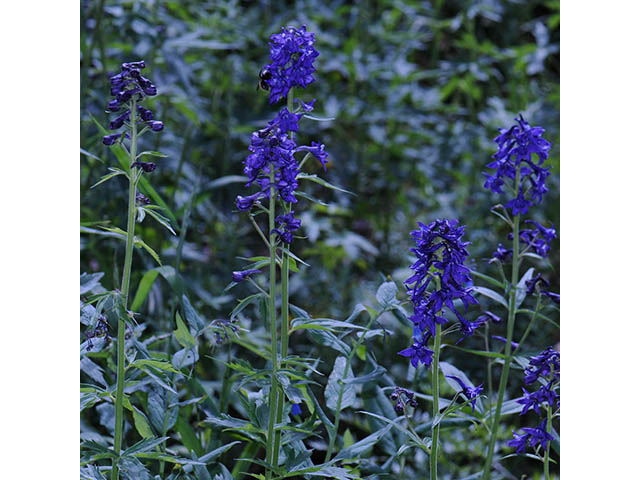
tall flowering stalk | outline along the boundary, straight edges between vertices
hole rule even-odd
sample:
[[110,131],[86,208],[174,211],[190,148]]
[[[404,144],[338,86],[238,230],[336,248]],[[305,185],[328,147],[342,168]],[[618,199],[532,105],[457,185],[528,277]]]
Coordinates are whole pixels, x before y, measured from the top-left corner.
[[[261,70],[259,86],[270,91],[269,102],[274,103],[285,97],[288,103],[266,127],[253,133],[249,149],[251,153],[244,162],[244,173],[250,178],[247,186],[258,185],[260,190],[248,196],[238,196],[236,203],[238,210],[250,212],[252,222],[269,248],[269,277],[268,312],[271,340],[271,385],[269,395],[269,406],[270,410],[266,446],[267,479],[271,478],[273,469],[277,468],[280,449],[280,431],[274,428],[283,421],[285,396],[279,389],[277,377],[282,360],[286,358],[288,349],[289,311],[289,293],[288,289],[290,254],[289,248],[294,238],[294,234],[301,226],[301,221],[295,217],[292,205],[297,203],[296,192],[301,166],[310,156],[314,156],[325,166],[327,155],[322,144],[314,142],[309,146],[297,146],[294,135],[299,129],[299,121],[305,113],[312,111],[314,102],[306,103],[294,98],[295,87],[305,87],[314,80],[312,74],[315,70],[312,63],[319,53],[314,49],[315,36],[304,27],[283,27],[281,33],[272,35],[270,43],[270,63]],[[281,280],[281,326],[279,343],[276,307],[277,283],[276,266],[280,264]],[[252,211],[261,209],[268,213],[268,238],[253,219]],[[256,268],[234,273],[234,281],[242,280],[248,276],[260,272]],[[299,163],[295,153],[306,152],[305,157]],[[260,205],[262,200],[268,200],[268,210]],[[285,213],[277,216],[278,203]]]
[[[454,304],[454,300],[461,300],[467,310],[470,305],[478,302],[471,294],[469,270],[463,263],[468,255],[466,247],[469,243],[461,240],[465,230],[464,226],[458,226],[457,220],[441,219],[428,224],[418,223],[419,229],[410,233],[417,246],[409,250],[418,258],[411,268],[415,273],[405,281],[414,309],[414,314],[410,317],[414,325],[413,345],[398,354],[410,358],[413,366],[417,367],[421,363],[432,367],[432,385],[433,407],[432,440],[430,459],[431,479],[437,479],[437,463],[439,436],[439,422],[435,422],[439,414],[439,357],[441,342],[441,328],[447,321],[443,310],[448,310],[458,318],[462,338],[470,336],[480,323],[467,321]],[[470,387],[465,386],[468,395],[475,398],[479,392],[472,392]],[[433,336],[433,351],[428,346],[428,341]],[[429,285],[434,286],[429,292]]]
[[[127,311],[134,241],[135,224],[138,202],[144,204],[148,203],[147,198],[137,192],[137,186],[142,174],[154,171],[156,164],[139,160],[145,153],[137,154],[137,145],[139,137],[149,130],[157,132],[163,130],[163,123],[153,119],[153,113],[139,104],[148,96],[154,96],[158,93],[155,85],[141,74],[141,70],[145,68],[145,61],[122,63],[122,72],[111,77],[111,93],[115,98],[108,103],[108,111],[119,114],[109,125],[110,130],[117,130],[125,126],[125,131],[104,136],[103,141],[104,145],[114,145],[129,138],[129,171],[125,173],[129,180],[126,243],[121,290],[122,307]],[[126,318],[121,314],[118,319],[117,344],[117,379],[115,405],[114,459],[111,474],[112,480],[118,480],[118,457],[121,451],[124,427],[123,414],[125,367],[125,344]]]
[[[508,306],[507,335],[505,342],[504,359],[486,459],[482,479],[489,480],[502,407],[512,358],[513,333],[517,311],[519,268],[522,256],[528,249],[534,249],[542,256],[546,256],[549,242],[555,237],[555,231],[534,223],[536,230],[521,230],[521,216],[527,213],[530,207],[541,202],[544,194],[548,191],[545,182],[549,174],[549,168],[541,166],[547,158],[552,144],[541,137],[545,130],[540,127],[531,127],[520,114],[515,124],[508,129],[500,129],[500,135],[493,140],[498,146],[498,150],[493,156],[493,161],[486,166],[496,171],[492,173],[483,173],[486,178],[485,187],[495,193],[503,193],[502,187],[508,187],[511,198],[505,205],[505,214],[507,209],[511,209],[512,219],[505,217],[512,227],[512,231],[509,236],[512,241],[512,247],[509,251],[500,245],[494,256],[497,260],[505,261],[511,258],[512,264]],[[524,246],[521,252],[521,242]]]

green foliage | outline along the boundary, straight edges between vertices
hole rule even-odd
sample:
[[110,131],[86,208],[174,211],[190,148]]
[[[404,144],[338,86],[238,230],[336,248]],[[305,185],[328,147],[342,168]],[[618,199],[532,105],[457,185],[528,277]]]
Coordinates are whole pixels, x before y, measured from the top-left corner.
[[[304,140],[321,139],[330,155],[326,173],[311,160],[299,178],[304,188],[295,207],[303,226],[290,254],[290,347],[276,381],[286,395],[278,478],[389,478],[401,469],[406,478],[421,478],[428,469],[431,424],[439,420],[445,455],[440,459],[443,478],[465,478],[482,470],[492,411],[483,397],[474,413],[454,382],[442,382],[440,404],[451,414],[431,419],[431,384],[425,368],[415,369],[396,353],[407,346],[412,332],[402,283],[408,276],[410,233],[416,222],[454,216],[467,226],[479,305],[506,319],[510,289],[499,264],[485,262],[510,229],[489,212],[496,199],[484,188],[481,172],[495,149],[490,139],[520,111],[535,124],[544,125],[553,144],[549,195],[534,217],[559,228],[558,192],[559,146],[559,12],[555,2],[370,1],[214,2],[81,1],[81,389],[81,479],[105,479],[111,470],[116,375],[115,336],[119,320],[126,321],[125,431],[122,457],[117,460],[123,478],[204,479],[261,478],[268,420],[270,339],[266,320],[267,298],[248,284],[230,284],[231,273],[250,261],[258,269],[270,262],[261,239],[233,205],[246,180],[241,174],[250,134],[271,119],[276,110],[256,88],[258,72],[268,60],[267,39],[283,25],[306,23],[318,36],[317,80],[299,94],[317,100],[317,111],[304,119]],[[162,134],[142,139],[139,157],[159,159],[159,168],[138,186],[154,205],[138,209],[129,312],[118,301],[125,241],[128,156],[124,148],[103,146],[108,77],[122,61],[146,59],[160,92],[150,108],[166,124]],[[560,271],[557,243],[545,261],[527,252],[516,292],[518,320],[514,338],[520,338],[533,314],[537,319],[514,364],[498,440],[503,446],[514,429],[527,425],[519,416],[520,364],[532,348],[557,342],[558,311],[546,301],[537,314],[534,297],[525,295],[523,285],[537,270]],[[459,344],[445,331],[441,368],[487,388],[487,361],[495,383],[504,359],[503,344],[491,337],[506,334],[505,321]],[[398,416],[388,396],[397,384],[415,391],[420,405]],[[500,461],[507,470],[531,476],[541,468],[535,458],[509,457]],[[103,315],[109,332],[88,339]],[[290,415],[292,404],[302,404],[302,416]],[[558,292],[558,277],[552,276],[550,289]],[[264,278],[256,278],[259,287],[268,289]],[[326,459],[330,438],[336,443]]]

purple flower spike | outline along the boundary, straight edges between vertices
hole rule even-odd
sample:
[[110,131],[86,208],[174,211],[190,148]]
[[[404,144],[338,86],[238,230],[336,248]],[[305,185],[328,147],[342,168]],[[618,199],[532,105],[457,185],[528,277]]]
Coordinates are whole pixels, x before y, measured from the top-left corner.
[[[548,191],[545,182],[549,174],[549,169],[541,166],[548,157],[551,143],[541,137],[545,130],[540,127],[531,127],[521,115],[515,119],[517,123],[508,129],[500,129],[500,135],[493,140],[498,146],[498,150],[493,156],[494,160],[486,166],[496,170],[494,174],[483,172],[485,179],[484,187],[498,194],[503,193],[502,188],[506,178],[515,181],[517,168],[520,167],[520,184],[515,186],[518,191],[517,197],[509,201],[505,206],[511,208],[513,215],[526,214],[530,206],[540,203],[544,194]],[[537,162],[533,159],[532,155],[537,155]]]
[[307,26],[303,25],[299,30],[293,27],[282,27],[281,33],[272,35],[270,39],[270,55],[271,63],[265,66],[262,70],[261,80],[270,91],[269,102],[275,103],[282,98],[286,97],[290,89],[297,86],[305,87],[314,81],[313,74],[315,70],[313,63],[318,54],[314,47],[315,39],[314,33],[305,31]]

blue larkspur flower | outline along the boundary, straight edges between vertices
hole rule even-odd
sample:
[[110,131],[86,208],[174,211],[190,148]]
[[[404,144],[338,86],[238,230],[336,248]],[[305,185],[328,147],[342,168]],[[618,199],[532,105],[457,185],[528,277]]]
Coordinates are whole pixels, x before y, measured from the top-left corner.
[[247,269],[249,270],[239,271],[233,271],[232,274],[232,280],[237,283],[244,281],[247,277],[256,273],[262,272],[258,269]]
[[290,89],[294,87],[305,87],[314,81],[313,74],[315,72],[314,61],[319,54],[314,47],[315,39],[314,33],[307,32],[305,24],[298,29],[290,26],[282,29],[280,33],[270,35],[270,63],[265,66],[262,71],[268,73],[268,80],[265,80],[270,92],[269,103],[275,103],[282,98],[286,97]]
[[293,232],[299,229],[301,225],[301,220],[294,217],[294,210],[284,215],[280,215],[276,217],[275,222],[278,226],[278,228],[274,228],[270,233],[275,233],[282,242],[289,244],[293,241]]
[[415,339],[412,346],[399,352],[399,355],[410,358],[410,361],[413,367],[417,368],[420,362],[426,366],[430,366],[432,362],[434,351],[428,348],[426,341],[429,337],[425,335],[422,340]]
[[483,391],[482,384],[477,387],[475,387],[468,385],[460,378],[456,376],[450,375],[446,375],[447,378],[451,378],[453,380],[459,385],[461,389],[461,393],[469,400],[472,407],[472,413],[476,412],[475,411],[475,407],[478,396]]
[[[429,366],[433,352],[429,353],[425,350],[429,336],[435,335],[436,324],[443,324],[447,322],[443,312],[445,308],[455,314],[460,323],[460,330],[465,338],[473,333],[480,323],[467,321],[454,305],[454,300],[461,300],[467,311],[469,305],[479,303],[471,294],[471,285],[470,270],[463,264],[468,254],[466,247],[469,243],[462,241],[464,226],[458,226],[457,220],[441,219],[426,225],[418,223],[419,229],[410,233],[417,245],[409,250],[418,258],[410,268],[415,272],[405,283],[414,308],[414,314],[410,317],[415,326],[413,346],[399,353],[404,356],[410,356],[412,364],[416,367],[419,361]],[[428,287],[433,284],[434,288],[428,292]]]
[[296,403],[293,403],[291,407],[291,415],[298,416],[296,415],[301,415],[302,413],[301,405]]
[[328,155],[328,153],[324,151],[325,145],[317,142],[313,141],[311,146],[301,146],[297,147],[296,151],[306,151],[310,153],[320,161],[322,165],[325,172],[326,172],[326,166]]
[[500,243],[499,243],[497,248],[494,252],[492,256],[492,258],[496,259],[502,262],[506,261],[512,257],[513,251],[512,249],[507,249]]
[[546,449],[547,443],[553,441],[553,436],[546,431],[547,420],[545,418],[536,428],[523,428],[525,434],[518,434],[513,431],[514,439],[510,440],[506,445],[516,448],[516,453],[524,454],[527,446],[533,448],[537,445],[541,445],[543,449]]
[[[551,143],[542,137],[545,130],[541,127],[531,127],[521,115],[515,119],[517,123],[508,129],[500,129],[500,135],[493,140],[498,146],[498,150],[493,156],[493,161],[486,166],[496,171],[492,173],[482,172],[485,177],[484,187],[495,193],[503,193],[503,187],[507,179],[515,182],[518,167],[520,167],[520,185],[513,185],[518,194],[516,198],[510,199],[505,206],[511,209],[514,215],[526,214],[530,207],[541,202],[544,194],[548,191],[545,182],[549,175],[549,168],[541,166],[548,157]],[[537,155],[537,161],[534,160],[533,155]]]
[[[121,66],[121,72],[110,77],[111,93],[115,98],[109,101],[107,109],[111,112],[120,114],[109,123],[109,130],[116,130],[122,127],[131,118],[131,110],[127,108],[131,99],[135,96],[138,103],[148,96],[155,96],[157,93],[157,88],[151,81],[139,72],[146,67],[144,60],[135,62],[123,63]],[[164,126],[162,122],[157,120],[153,121],[153,113],[149,110],[137,104],[136,113],[136,121],[144,122],[155,132],[161,131]],[[104,137],[102,142],[106,145],[114,145],[116,137],[112,134]]]
[[549,377],[553,371],[553,377],[552,381],[559,381],[560,375],[560,353],[556,351],[551,347],[549,347],[539,354],[530,358],[529,364],[525,370],[525,376],[524,380],[526,385],[530,385],[536,381],[541,377]]

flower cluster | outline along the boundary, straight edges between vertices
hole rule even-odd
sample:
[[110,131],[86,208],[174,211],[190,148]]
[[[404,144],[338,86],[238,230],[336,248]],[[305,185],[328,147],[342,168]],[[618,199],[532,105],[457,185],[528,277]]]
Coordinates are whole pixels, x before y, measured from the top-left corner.
[[297,86],[304,88],[314,81],[313,74],[315,70],[313,63],[315,59],[319,54],[314,47],[315,39],[314,33],[307,32],[305,24],[299,29],[292,27],[282,27],[281,33],[273,34],[270,39],[270,58],[271,62],[264,67],[261,73],[261,81],[270,91],[269,102],[275,103],[282,98],[286,98],[290,89]]
[[[458,226],[457,220],[441,219],[426,225],[419,223],[419,228],[410,234],[416,242],[416,247],[409,250],[416,255],[417,261],[410,267],[415,273],[405,282],[414,307],[414,314],[410,317],[414,324],[414,345],[398,353],[411,359],[411,363],[416,367],[419,361],[429,366],[434,352],[427,348],[428,337],[435,335],[436,324],[443,324],[447,321],[442,311],[445,307],[457,316],[464,338],[470,335],[479,324],[467,321],[452,303],[457,299],[461,300],[467,310],[470,303],[479,303],[471,294],[469,269],[463,265],[468,253],[465,247],[470,243],[460,240],[464,234],[464,226]],[[431,292],[426,291],[432,282],[436,285]]]
[[[120,128],[131,119],[131,100],[133,99],[137,102],[141,101],[148,96],[154,96],[158,93],[156,86],[139,72],[146,67],[144,60],[130,63],[123,63],[121,72],[110,77],[111,87],[111,93],[115,98],[108,103],[108,111],[120,114],[110,122],[109,129],[116,130]],[[154,132],[161,131],[164,127],[163,122],[153,119],[153,113],[140,105],[136,105],[136,121],[145,124]],[[122,133],[115,133],[103,137],[103,144],[112,145],[122,137]]]
[[466,384],[463,380],[456,376],[450,375],[446,375],[447,378],[451,378],[453,380],[459,385],[461,389],[461,393],[469,400],[472,406],[472,413],[476,412],[475,411],[475,407],[477,399],[480,393],[483,389],[482,384],[477,387],[470,386]]
[[294,212],[292,211],[285,215],[280,215],[276,217],[275,221],[279,226],[279,228],[274,228],[271,233],[275,233],[282,242],[289,244],[293,241],[293,232],[299,229],[301,225],[301,220],[294,217]]
[[536,428],[523,428],[525,433],[520,435],[514,432],[514,439],[510,440],[506,445],[516,448],[516,453],[524,454],[527,446],[533,448],[537,445],[541,445],[543,449],[546,449],[547,443],[553,441],[553,436],[546,431],[547,420],[545,418]]
[[391,400],[396,402],[394,409],[398,415],[402,415],[407,405],[414,407],[414,408],[418,406],[417,400],[414,398],[415,394],[410,391],[400,387],[395,387],[394,390],[390,396]]
[[[553,223],[550,228],[546,228],[537,222],[529,220],[524,222],[533,224],[535,228],[531,229],[523,229],[519,235],[520,240],[525,244],[525,248],[530,248],[535,249],[536,253],[545,258],[549,253],[551,241],[558,236],[557,235]],[[513,240],[513,235],[509,234],[509,239]]]
[[[540,203],[544,194],[548,191],[545,182],[549,174],[549,169],[541,166],[548,157],[548,153],[551,147],[551,143],[541,137],[545,130],[541,127],[531,127],[520,114],[520,117],[515,119],[517,123],[508,129],[500,129],[500,135],[493,140],[498,144],[498,150],[493,156],[493,161],[486,166],[497,171],[493,174],[482,172],[486,179],[484,187],[496,193],[503,193],[502,188],[505,183],[505,178],[511,179],[514,183],[514,192],[517,191],[517,196],[504,205],[512,210],[513,215],[526,214],[530,206]],[[520,171],[520,183],[515,185],[518,167]],[[532,153],[538,156],[537,163],[532,158]]]
[[[557,392],[560,380],[560,354],[549,346],[545,351],[531,358],[525,372],[524,383],[529,386],[538,380],[542,385],[537,391],[531,393],[523,388],[523,397],[516,402],[523,405],[520,415],[524,415],[532,408],[538,416],[545,417],[545,413],[540,410],[541,406],[547,405],[551,408],[559,408],[559,396]],[[537,428],[524,428],[525,434],[519,435],[514,432],[514,438],[507,445],[515,447],[518,453],[523,453],[528,443],[532,447],[539,443],[546,449],[546,441],[554,439],[546,430],[546,418]]]

